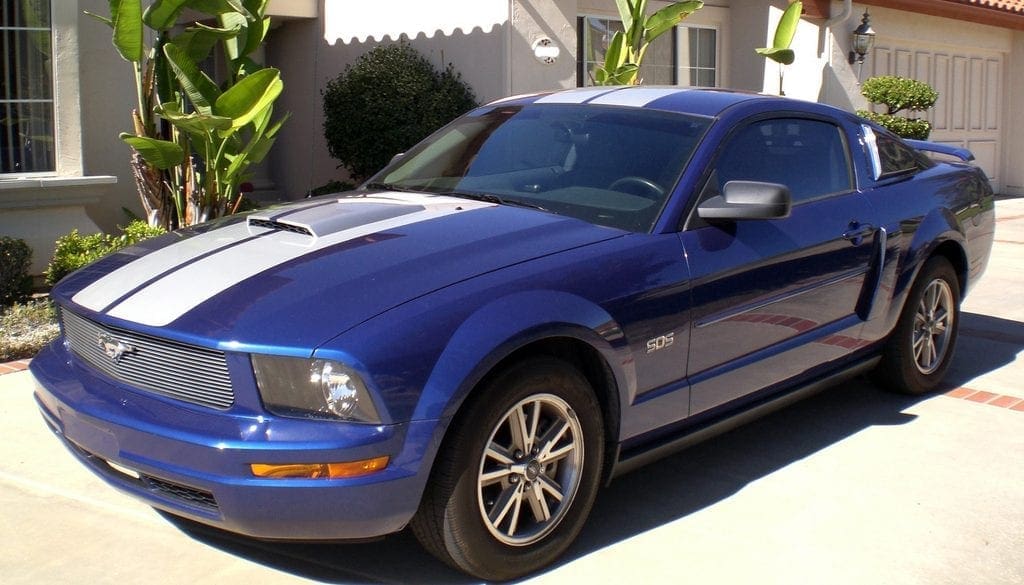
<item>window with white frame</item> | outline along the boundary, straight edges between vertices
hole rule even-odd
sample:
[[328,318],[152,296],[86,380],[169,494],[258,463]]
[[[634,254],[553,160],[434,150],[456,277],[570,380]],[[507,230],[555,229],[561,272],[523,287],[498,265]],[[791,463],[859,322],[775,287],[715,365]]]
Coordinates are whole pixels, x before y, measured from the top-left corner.
[[0,0],[0,110],[0,175],[52,172],[55,168],[54,113],[50,0]]
[[718,47],[718,31],[714,28],[695,26],[681,26],[677,29],[679,52],[679,70],[678,83],[685,86],[704,87],[716,87],[718,83],[718,67],[717,63]]
[[[643,83],[650,85],[675,85],[716,87],[718,82],[718,37],[716,28],[693,26],[679,26],[657,38],[647,49],[639,76]],[[616,19],[590,16],[580,16],[577,22],[577,41],[578,47],[577,86],[589,86],[594,84],[594,70],[603,65],[605,52],[615,32],[622,30],[622,22]]]

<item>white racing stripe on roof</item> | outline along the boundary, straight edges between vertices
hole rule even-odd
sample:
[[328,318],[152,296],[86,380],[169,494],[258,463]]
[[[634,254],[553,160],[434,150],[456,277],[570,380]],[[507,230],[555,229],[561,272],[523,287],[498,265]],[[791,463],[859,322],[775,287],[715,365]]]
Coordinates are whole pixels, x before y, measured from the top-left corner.
[[[360,226],[330,234],[311,241],[307,236],[286,232],[277,232],[226,248],[207,257],[183,266],[180,260],[164,265],[165,276],[154,281],[112,308],[108,314],[115,317],[151,326],[165,326],[214,296],[247,279],[274,267],[328,247],[376,233],[466,211],[493,206],[493,204],[449,197],[402,194],[385,194],[373,197],[339,199],[338,204],[355,204],[365,201],[423,205],[425,210]],[[125,294],[132,289],[122,288],[120,294]],[[245,223],[240,226],[248,234]]]
[[589,102],[593,104],[622,106],[643,107],[654,101],[681,92],[680,88],[659,88],[637,87],[630,87],[618,90],[596,98]]
[[80,291],[71,299],[76,303],[94,311],[101,311],[126,294],[170,270],[199,256],[233,244],[251,235],[243,221],[235,224],[194,236],[151,252],[102,277]]
[[560,92],[543,97],[533,102],[548,104],[554,103],[565,104],[581,104],[601,95],[615,92],[619,89],[606,87],[588,87]]

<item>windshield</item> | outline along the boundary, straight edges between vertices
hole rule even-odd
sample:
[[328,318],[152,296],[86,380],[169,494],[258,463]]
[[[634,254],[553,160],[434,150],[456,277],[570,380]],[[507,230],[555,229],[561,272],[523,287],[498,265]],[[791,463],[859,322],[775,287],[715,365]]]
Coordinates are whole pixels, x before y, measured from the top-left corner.
[[440,130],[372,178],[364,188],[408,189],[489,199],[501,203],[533,207],[597,224],[638,232],[650,230],[710,120],[706,118],[645,109],[561,104],[535,104],[524,106],[496,106],[469,114]]

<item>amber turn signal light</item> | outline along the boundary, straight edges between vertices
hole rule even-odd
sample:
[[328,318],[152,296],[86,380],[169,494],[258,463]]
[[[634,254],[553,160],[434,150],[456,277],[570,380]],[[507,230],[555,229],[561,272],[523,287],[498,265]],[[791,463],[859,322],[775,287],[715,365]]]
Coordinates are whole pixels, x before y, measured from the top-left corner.
[[314,479],[323,478],[334,479],[359,477],[371,474],[385,469],[389,462],[389,456],[381,456],[375,458],[343,463],[315,463],[293,464],[251,464],[252,473],[257,477],[272,478],[301,478]]

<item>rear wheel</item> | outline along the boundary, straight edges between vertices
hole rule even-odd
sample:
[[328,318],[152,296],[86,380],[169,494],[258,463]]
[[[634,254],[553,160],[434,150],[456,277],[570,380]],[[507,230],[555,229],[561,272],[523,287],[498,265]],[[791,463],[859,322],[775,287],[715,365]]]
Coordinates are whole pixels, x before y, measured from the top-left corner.
[[455,568],[486,580],[507,580],[532,572],[552,563],[574,540],[590,511],[599,483],[604,448],[601,410],[585,378],[563,361],[538,357],[509,368],[480,390],[458,417],[440,451],[424,499],[410,527],[427,550]]
[[958,334],[961,298],[958,278],[949,261],[942,257],[933,257],[924,266],[910,293],[896,327],[886,346],[882,361],[876,371],[876,380],[890,390],[915,395],[926,393],[936,388],[950,366]]

